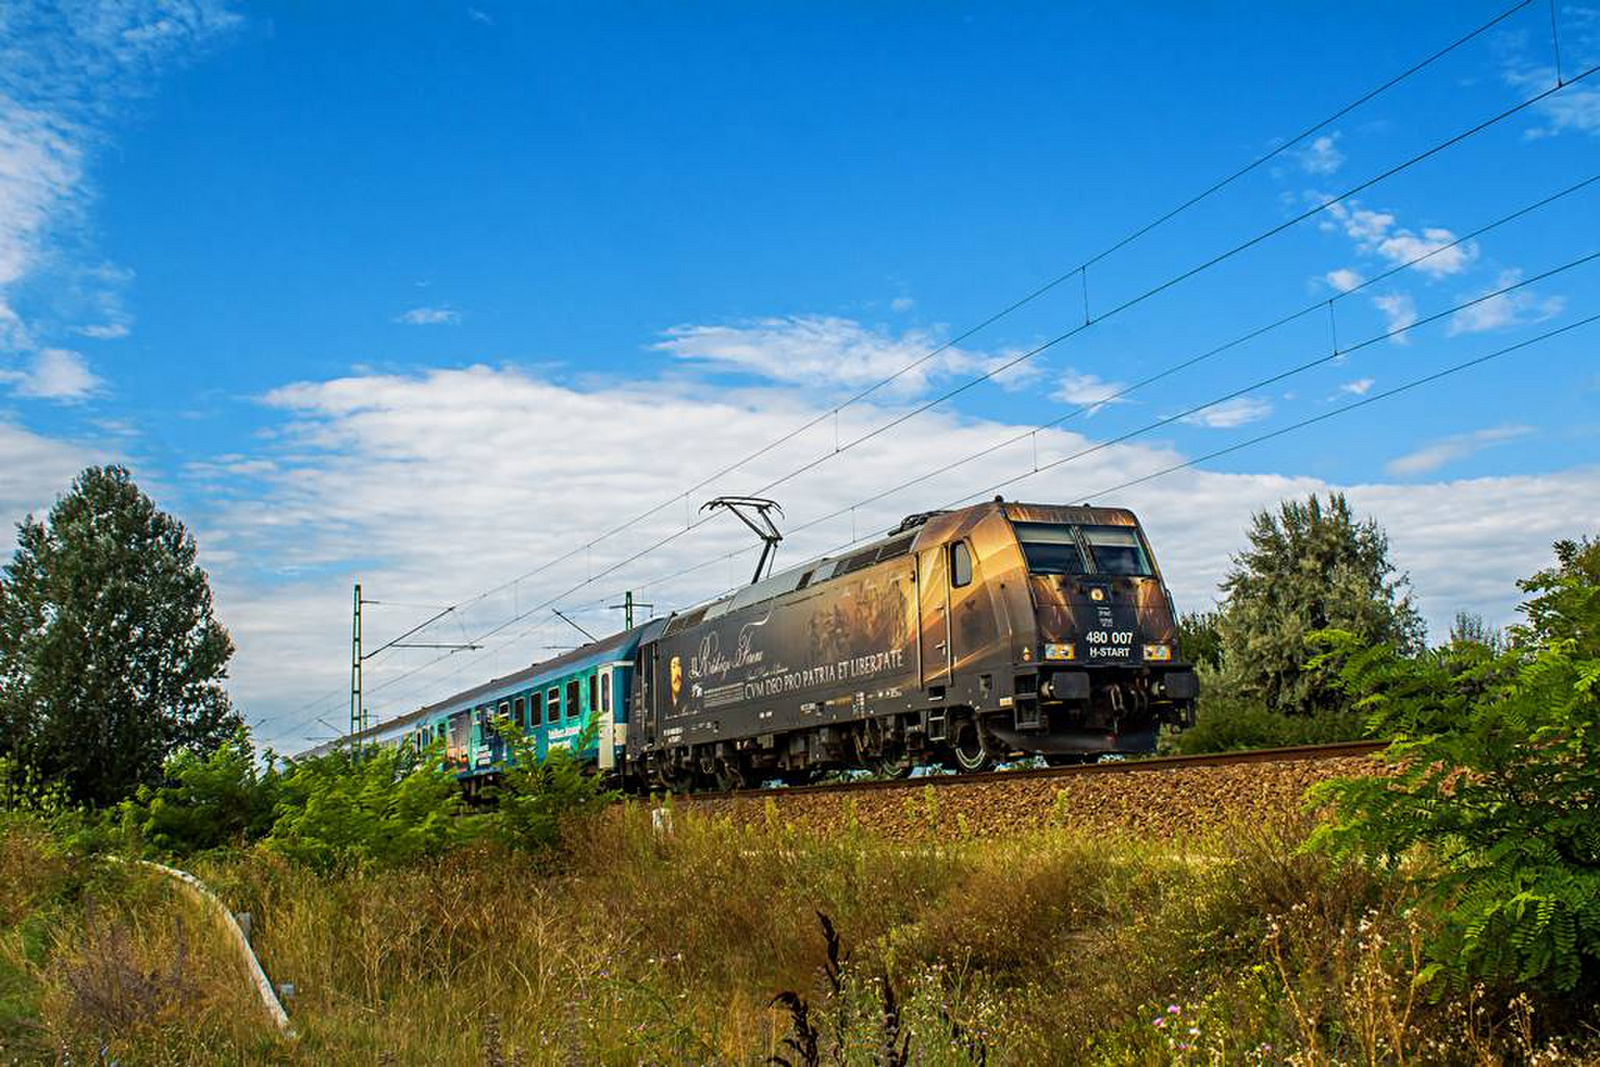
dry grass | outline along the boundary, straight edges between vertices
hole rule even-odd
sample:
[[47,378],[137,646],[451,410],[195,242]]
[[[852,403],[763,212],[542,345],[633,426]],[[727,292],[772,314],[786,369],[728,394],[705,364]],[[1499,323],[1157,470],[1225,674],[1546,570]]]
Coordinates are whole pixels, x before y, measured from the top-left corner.
[[[146,878],[71,864],[36,833],[0,833],[1,976],[17,974],[31,997],[14,998],[23,1036],[5,1047],[25,1062],[51,1062],[66,1048],[75,1063],[97,1062],[101,1043],[128,1063],[578,1064],[807,1062],[808,1041],[796,1040],[794,1002],[803,1002],[820,1061],[909,1064],[1526,1062],[1545,1047],[1544,1006],[1483,991],[1434,1003],[1413,990],[1419,934],[1396,882],[1294,851],[1307,826],[1293,813],[1162,842],[1057,829],[929,847],[886,842],[847,825],[820,836],[770,820],[747,826],[678,810],[671,835],[652,833],[647,812],[633,807],[576,829],[574,863],[555,874],[501,851],[462,851],[427,869],[322,876],[262,853],[215,857],[195,869],[225,900],[255,916],[254,940],[269,974],[298,988],[290,1007],[302,1039],[276,1042],[236,965],[217,952],[186,900]],[[819,911],[838,929],[838,968],[832,969]]]

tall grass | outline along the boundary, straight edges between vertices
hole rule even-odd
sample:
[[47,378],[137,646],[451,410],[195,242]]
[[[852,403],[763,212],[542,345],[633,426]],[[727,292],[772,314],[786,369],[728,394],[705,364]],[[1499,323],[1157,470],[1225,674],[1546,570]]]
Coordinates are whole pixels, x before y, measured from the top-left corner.
[[[302,1036],[296,1044],[275,1043],[241,976],[205,953],[199,918],[150,880],[71,860],[41,834],[14,825],[0,835],[0,992],[7,1049],[50,1063],[62,1048],[91,1063],[103,1042],[125,1063],[632,1064],[807,1062],[793,1007],[802,1002],[820,1062],[955,1064],[1504,1061],[1524,1059],[1543,1041],[1543,1007],[1491,989],[1436,1002],[1415,986],[1417,936],[1399,880],[1296,850],[1308,827],[1297,812],[1261,817],[1191,841],[1084,838],[1062,830],[934,848],[882,842],[854,828],[822,837],[770,823],[751,829],[677,810],[669,833],[652,831],[648,810],[631,804],[567,828],[572,860],[559,870],[484,844],[423,867],[321,873],[261,850],[206,858],[195,871],[254,922],[254,942],[270,976],[297,988],[289,1007]],[[110,976],[157,1006],[138,1024],[86,1014],[75,990],[109,956],[126,956],[133,973]],[[818,913],[836,931],[833,952]]]

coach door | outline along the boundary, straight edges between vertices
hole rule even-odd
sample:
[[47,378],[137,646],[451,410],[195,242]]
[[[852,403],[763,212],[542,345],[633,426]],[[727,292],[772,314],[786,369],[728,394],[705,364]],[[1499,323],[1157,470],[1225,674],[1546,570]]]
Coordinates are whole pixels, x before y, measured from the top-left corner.
[[945,548],[941,545],[918,553],[918,591],[920,643],[919,660],[924,688],[942,688],[948,683],[950,671],[949,590]]

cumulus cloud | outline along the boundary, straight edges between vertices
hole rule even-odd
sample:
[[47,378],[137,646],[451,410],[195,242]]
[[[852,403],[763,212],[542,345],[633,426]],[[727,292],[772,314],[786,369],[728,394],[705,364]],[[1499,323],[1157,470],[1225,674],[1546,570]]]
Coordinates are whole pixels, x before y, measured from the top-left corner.
[[1363,284],[1364,279],[1357,271],[1347,268],[1341,268],[1329,272],[1324,276],[1327,283],[1341,292],[1349,292]]
[[[1402,331],[1417,322],[1419,318],[1414,299],[1410,294],[1402,293],[1378,294],[1372,298],[1372,304],[1385,316],[1387,332]],[[1396,344],[1409,344],[1409,337],[1405,332],[1394,333],[1390,340]]]
[[1340,135],[1336,132],[1331,134],[1317,137],[1304,147],[1293,153],[1303,169],[1308,173],[1320,175],[1328,175],[1334,173],[1342,166],[1345,156],[1335,147]]
[[[1451,317],[1448,332],[1452,336],[1464,333],[1474,333],[1544,321],[1560,313],[1565,308],[1565,299],[1560,296],[1542,296],[1530,289],[1524,288],[1496,295],[1461,309]],[[1494,292],[1517,283],[1523,274],[1520,270],[1507,270],[1500,273],[1494,285],[1462,298],[1466,299]]]
[[1365,377],[1341,384],[1339,388],[1340,392],[1360,396],[1366,395],[1375,383],[1374,378]]
[[[1005,363],[1014,353],[986,353],[952,346],[928,357],[944,343],[941,332],[917,328],[895,333],[883,327],[873,328],[847,318],[804,315],[766,318],[732,325],[680,325],[665,331],[666,338],[652,347],[701,370],[747,374],[773,381],[812,385],[823,384],[858,387],[875,384],[915,362],[919,365],[896,378],[890,390],[901,395],[918,392],[935,379],[991,371]],[[1015,384],[1034,373],[1025,363],[996,377],[1001,384]]]
[[131,330],[125,323],[108,323],[73,327],[73,331],[89,338],[99,340],[109,340],[120,339],[127,336]]
[[81,401],[96,391],[102,383],[91,371],[81,354],[70,350],[50,348],[34,352],[24,369],[19,371],[0,371],[0,382],[8,382],[18,396],[49,399],[64,402]]
[[891,310],[897,313],[904,313],[910,311],[915,305],[915,300],[907,296],[900,296],[893,299],[890,304]]
[[1241,396],[1206,408],[1184,417],[1181,421],[1191,425],[1219,429],[1227,429],[1245,425],[1266,418],[1273,410],[1273,404],[1264,398]]
[[456,325],[462,320],[458,311],[442,307],[418,307],[410,309],[396,317],[396,322],[415,326],[440,325]]
[[1424,256],[1429,256],[1411,265],[1411,269],[1433,277],[1442,277],[1462,273],[1478,258],[1480,251],[1474,240],[1454,244],[1458,236],[1448,228],[1434,226],[1422,228],[1419,232],[1400,226],[1394,213],[1366,209],[1355,201],[1332,204],[1327,212],[1331,219],[1330,225],[1342,230],[1360,252],[1380,258],[1393,268]]
[[1059,380],[1057,387],[1051,395],[1054,399],[1080,407],[1086,408],[1086,415],[1092,416],[1109,403],[1127,403],[1126,398],[1112,396],[1126,388],[1125,382],[1107,381],[1092,373],[1080,373],[1069,367]]
[[15,547],[15,524],[28,514],[42,515],[82,468],[93,462],[104,462],[107,458],[86,447],[70,442],[40,435],[0,417],[0,554],[8,557]]
[[1387,473],[1396,476],[1411,476],[1432,472],[1448,464],[1473,455],[1485,449],[1510,442],[1533,433],[1533,428],[1521,425],[1506,425],[1438,439],[1417,450],[1390,461],[1386,466]]
[[[717,494],[753,492],[835,448],[832,419],[702,487],[695,484],[826,410],[809,391],[784,387],[714,389],[690,379],[577,388],[522,369],[477,367],[412,375],[367,374],[287,385],[267,397],[272,444],[194,464],[185,475],[194,494],[213,503],[195,522],[223,618],[240,646],[230,688],[250,716],[267,718],[260,739],[294,751],[325,731],[316,714],[339,723],[348,666],[334,651],[348,638],[349,583],[358,578],[376,600],[444,604],[526,574],[524,580],[462,605],[435,639],[463,641],[551,599],[596,633],[618,624],[606,607],[628,588],[667,611],[747,581],[757,545],[737,522],[700,520],[699,504]],[[1093,444],[1086,436],[933,410],[766,492],[787,506],[781,567],[891,528],[904,514],[945,504]],[[1588,471],[1468,482],[1348,487],[1354,500],[1387,526],[1398,563],[1412,572],[1428,618],[1441,626],[1463,606],[1501,620],[1515,601],[1514,578],[1542,564],[1548,541],[1584,528],[1600,510],[1600,477]],[[1188,471],[1102,499],[1104,489],[1182,460],[1170,444],[1130,442],[1101,450],[1005,489],[1009,498],[1127,504],[1142,514],[1181,606],[1209,603],[1254,510],[1331,486],[1313,478]],[[541,608],[490,639],[486,650],[432,660],[436,653],[415,649],[369,663],[368,686],[375,713],[392,715],[551,654],[545,646],[571,644],[568,627]],[[851,440],[900,414],[892,398],[874,398],[841,411],[838,437]],[[368,618],[370,638],[391,638],[429,613],[378,607]],[[1015,437],[1015,443],[897,492],[889,488]],[[642,520],[610,538],[596,536],[637,516]]]

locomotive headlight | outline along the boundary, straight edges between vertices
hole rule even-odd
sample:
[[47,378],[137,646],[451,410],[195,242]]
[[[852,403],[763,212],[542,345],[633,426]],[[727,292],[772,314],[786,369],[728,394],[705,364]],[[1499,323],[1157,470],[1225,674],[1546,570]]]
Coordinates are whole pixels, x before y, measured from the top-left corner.
[[1172,657],[1171,645],[1159,644],[1144,646],[1144,658],[1148,661],[1170,661]]
[[1048,660],[1065,660],[1069,661],[1075,659],[1075,646],[1070,643],[1049,643],[1044,646],[1044,658]]

